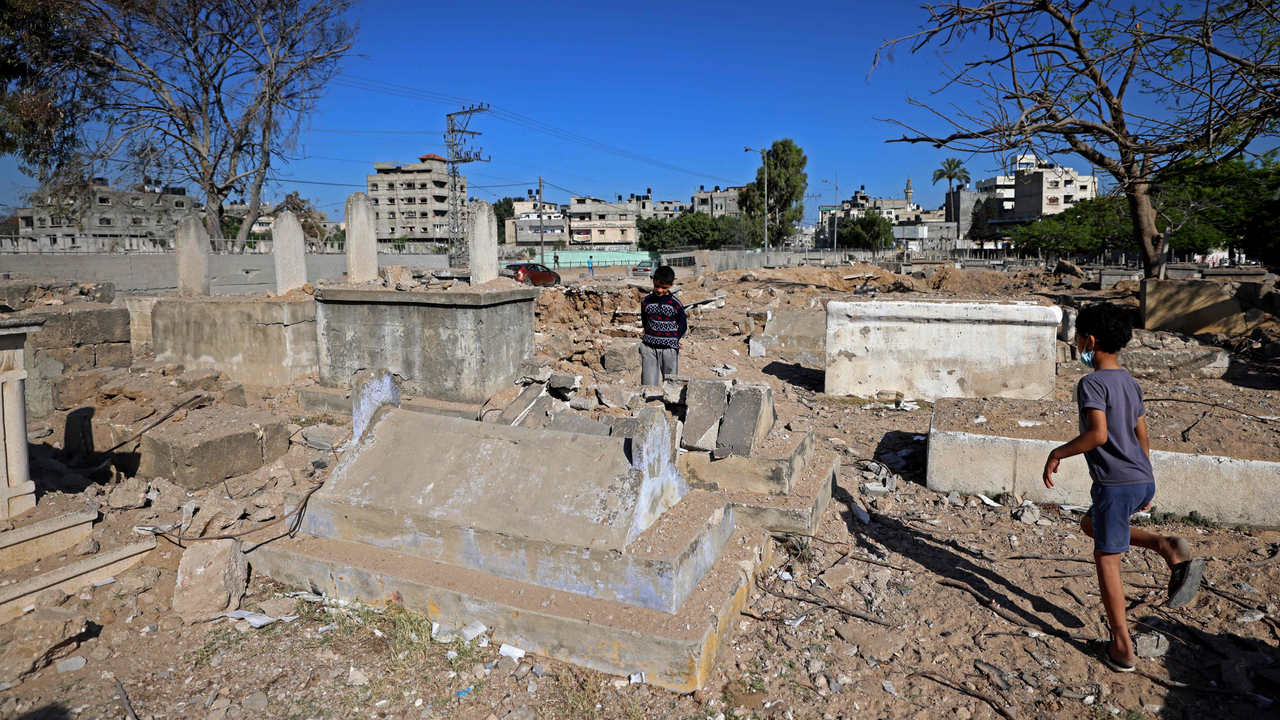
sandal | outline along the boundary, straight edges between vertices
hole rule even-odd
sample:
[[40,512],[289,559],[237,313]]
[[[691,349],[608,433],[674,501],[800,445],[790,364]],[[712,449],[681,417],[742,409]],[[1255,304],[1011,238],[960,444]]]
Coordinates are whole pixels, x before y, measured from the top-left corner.
[[1092,642],[1093,649],[1097,652],[1104,664],[1113,671],[1119,673],[1131,673],[1135,672],[1135,665],[1120,662],[1112,657],[1109,650],[1111,642],[1109,639],[1098,639]]
[[1179,608],[1188,605],[1196,596],[1202,580],[1205,563],[1204,558],[1194,558],[1190,560],[1180,563],[1172,567],[1169,584],[1169,592],[1167,606],[1171,608]]

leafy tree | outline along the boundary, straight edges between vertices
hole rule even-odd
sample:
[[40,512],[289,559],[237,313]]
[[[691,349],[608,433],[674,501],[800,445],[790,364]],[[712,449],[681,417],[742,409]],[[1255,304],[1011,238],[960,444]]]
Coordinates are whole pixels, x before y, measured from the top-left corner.
[[302,198],[299,192],[294,191],[287,194],[285,198],[279,203],[276,209],[276,214],[283,211],[290,211],[296,216],[303,230],[305,236],[309,238],[321,239],[324,235],[320,213],[313,206],[309,200]]
[[1104,196],[1079,202],[1060,213],[1046,216],[1036,221],[1017,227],[1012,234],[1013,246],[1018,249],[1067,255],[1105,252],[1110,249],[1123,249],[1132,247],[1132,234],[1127,212],[1127,207],[1122,198],[1115,196]]
[[492,205],[492,207],[497,223],[499,244],[503,244],[506,242],[505,233],[505,221],[514,216],[514,211],[513,204],[515,199],[511,197],[505,197]]
[[654,251],[680,247],[695,247],[701,249],[716,249],[723,246],[747,246],[753,238],[748,221],[738,217],[722,216],[714,218],[707,214],[688,212],[669,219],[659,218],[642,218],[637,221],[639,237],[637,247],[642,250]]
[[748,219],[760,224],[765,214],[765,180],[767,174],[768,206],[767,211],[769,234],[767,246],[780,248],[785,240],[795,234],[795,224],[803,219],[804,209],[803,201],[807,186],[807,157],[803,150],[790,138],[774,141],[768,152],[762,153],[762,166],[757,170],[756,180],[744,188],[739,194],[739,206]]
[[894,240],[891,221],[873,209],[867,211],[863,216],[847,221],[840,226],[837,239],[840,247],[871,250],[876,252],[893,246]]
[[1186,161],[1213,166],[1243,156],[1256,139],[1275,135],[1280,114],[1280,42],[1280,19],[1273,3],[1260,0],[1221,0],[1203,3],[1131,3],[1120,0],[950,0],[922,5],[929,18],[918,32],[883,44],[873,65],[902,45],[914,53],[932,45],[949,57],[942,71],[944,88],[964,88],[967,104],[949,103],[944,110],[912,99],[911,104],[933,110],[949,128],[937,134],[892,120],[910,133],[895,141],[1003,156],[1031,153],[1044,157],[1067,153],[1077,155],[1111,176],[1125,197],[1134,245],[1141,249],[1146,276],[1157,276],[1166,255],[1151,185],[1162,171]]

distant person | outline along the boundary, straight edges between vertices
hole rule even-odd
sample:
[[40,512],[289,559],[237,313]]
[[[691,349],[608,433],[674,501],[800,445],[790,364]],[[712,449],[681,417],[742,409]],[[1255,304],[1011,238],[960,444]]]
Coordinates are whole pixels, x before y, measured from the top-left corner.
[[1189,604],[1197,594],[1204,568],[1203,558],[1192,558],[1190,544],[1181,537],[1156,535],[1131,526],[1130,520],[1134,513],[1147,510],[1153,504],[1155,484],[1141,387],[1119,363],[1116,355],[1132,339],[1132,325],[1127,311],[1108,302],[1083,307],[1076,321],[1077,345],[1082,361],[1095,371],[1079,380],[1076,391],[1081,431],[1080,436],[1050,452],[1042,477],[1046,488],[1054,487],[1053,479],[1061,460],[1083,453],[1092,479],[1092,506],[1081,521],[1081,530],[1095,541],[1094,556],[1101,595],[1111,634],[1110,642],[1099,640],[1095,649],[1103,663],[1116,672],[1134,672],[1136,657],[1126,618],[1126,600],[1121,580],[1121,557],[1133,545],[1157,552],[1170,568],[1168,607],[1177,608]]
[[560,269],[560,260],[557,252],[553,256],[553,262],[556,269]]
[[587,263],[588,270],[591,277],[594,277],[593,256],[589,255]]
[[642,370],[641,385],[660,387],[664,378],[678,374],[678,360],[683,337],[687,330],[687,319],[684,305],[670,292],[675,278],[674,270],[668,266],[661,266],[652,273],[653,292],[640,302],[643,333],[640,349]]

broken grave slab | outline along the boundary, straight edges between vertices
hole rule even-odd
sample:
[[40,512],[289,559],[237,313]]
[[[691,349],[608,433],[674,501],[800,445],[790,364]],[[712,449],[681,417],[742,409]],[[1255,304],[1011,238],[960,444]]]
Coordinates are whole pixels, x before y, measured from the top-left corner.
[[178,485],[190,491],[202,489],[230,477],[250,473],[282,456],[289,448],[288,419],[265,412],[232,406],[192,410],[183,421],[167,423],[143,435],[140,447],[139,477],[169,477]]
[[838,453],[818,448],[787,495],[771,495],[735,490],[724,491],[723,494],[733,506],[735,521],[739,527],[754,527],[767,529],[771,532],[788,532],[814,534],[831,499],[834,486],[839,480],[840,459]]
[[755,574],[770,563],[772,543],[762,530],[737,530],[677,612],[671,613],[563,592],[440,563],[386,549],[304,535],[261,544],[248,555],[252,570],[294,587],[317,589],[332,598],[395,602],[446,626],[461,627],[477,620],[492,629],[494,642],[510,644],[535,654],[616,675],[644,674],[645,682],[682,693],[694,692],[707,682],[747,600]]
[[766,383],[737,383],[731,390],[728,405],[720,426],[713,457],[721,458],[733,455],[748,457],[753,455],[757,447],[761,445],[772,430],[776,419],[771,387]]
[[733,381],[705,378],[690,378],[684,392],[686,411],[682,445],[685,449],[699,451],[713,451],[716,447],[721,423],[728,405],[729,390]]
[[774,311],[770,313],[763,332],[754,335],[749,342],[749,355],[754,356],[778,358],[790,362],[810,364],[822,367],[826,361],[826,313],[820,310],[808,311]]
[[732,490],[775,495],[785,495],[789,493],[812,457],[816,441],[811,430],[800,433],[793,433],[788,443],[765,455],[748,457],[735,456],[713,459],[709,453],[689,452],[679,456],[679,468],[692,486],[720,490]]
[[685,500],[687,487],[672,463],[669,426],[655,418],[637,438],[604,437],[474,422],[391,409],[387,410],[344,457],[322,489],[310,498],[301,530],[316,536],[371,545],[545,587],[673,612],[697,578],[710,566],[732,529],[732,514],[718,495],[698,492]]

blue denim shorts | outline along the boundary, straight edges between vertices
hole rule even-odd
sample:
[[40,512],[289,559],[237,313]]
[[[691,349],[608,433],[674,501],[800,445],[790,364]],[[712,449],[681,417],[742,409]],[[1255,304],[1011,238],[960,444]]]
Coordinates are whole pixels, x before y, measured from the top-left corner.
[[1092,506],[1086,514],[1092,518],[1095,547],[1099,552],[1110,554],[1123,553],[1130,549],[1130,518],[1155,497],[1155,482],[1135,485],[1111,486],[1094,483],[1091,488]]

